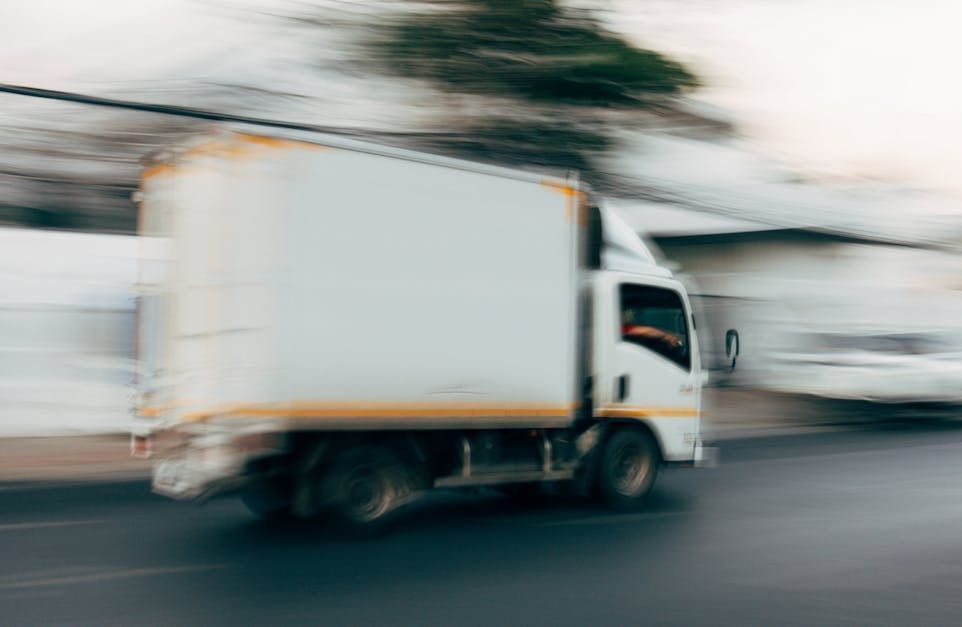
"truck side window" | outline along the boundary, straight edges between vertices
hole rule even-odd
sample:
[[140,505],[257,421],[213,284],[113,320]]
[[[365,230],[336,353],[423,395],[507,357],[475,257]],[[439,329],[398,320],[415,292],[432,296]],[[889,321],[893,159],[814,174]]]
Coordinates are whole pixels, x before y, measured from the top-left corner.
[[691,368],[690,348],[685,310],[681,297],[674,291],[667,289],[640,285],[624,284],[620,286],[621,336],[622,341],[632,343],[654,352],[668,359],[687,370]]

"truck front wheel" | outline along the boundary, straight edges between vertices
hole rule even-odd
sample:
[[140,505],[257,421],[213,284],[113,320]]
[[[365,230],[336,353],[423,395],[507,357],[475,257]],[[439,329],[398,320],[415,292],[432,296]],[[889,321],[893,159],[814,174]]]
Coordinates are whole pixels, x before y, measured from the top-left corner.
[[639,507],[652,489],[657,474],[659,457],[657,445],[651,436],[643,430],[630,428],[620,428],[611,435],[605,443],[600,457],[597,477],[599,489],[604,500],[611,507],[618,510],[631,510]]

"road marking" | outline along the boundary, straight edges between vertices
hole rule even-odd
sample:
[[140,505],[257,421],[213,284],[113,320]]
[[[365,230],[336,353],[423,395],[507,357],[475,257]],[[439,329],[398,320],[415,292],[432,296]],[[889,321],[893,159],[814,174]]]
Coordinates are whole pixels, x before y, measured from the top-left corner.
[[616,514],[598,516],[547,522],[534,524],[534,526],[541,527],[576,526],[583,525],[593,525],[624,524],[673,517],[685,514],[688,512],[654,512],[650,513]]
[[224,568],[224,564],[212,564],[208,565],[202,565],[171,567],[126,569],[56,577],[26,579],[17,581],[0,582],[0,590],[15,590],[92,583],[113,580],[162,575],[209,571]]
[[103,524],[106,520],[69,520],[67,521],[51,521],[27,522],[4,524],[0,524],[0,532],[20,531],[36,529],[84,525]]

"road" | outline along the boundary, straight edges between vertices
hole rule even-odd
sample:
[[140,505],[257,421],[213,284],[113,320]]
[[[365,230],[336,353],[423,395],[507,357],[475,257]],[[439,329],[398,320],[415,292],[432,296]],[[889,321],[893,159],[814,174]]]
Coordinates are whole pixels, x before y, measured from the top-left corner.
[[322,526],[274,526],[256,522],[233,500],[216,501],[200,507],[152,497],[140,483],[48,488],[8,486],[0,490],[0,621],[5,625],[57,624],[185,624],[460,625],[797,624],[959,624],[962,614],[962,427],[893,425],[882,429],[738,441],[722,447],[722,464],[716,469],[675,469],[664,472],[647,510],[619,515],[582,502],[547,499],[521,504],[487,495],[439,495],[415,510],[390,536],[348,541]]

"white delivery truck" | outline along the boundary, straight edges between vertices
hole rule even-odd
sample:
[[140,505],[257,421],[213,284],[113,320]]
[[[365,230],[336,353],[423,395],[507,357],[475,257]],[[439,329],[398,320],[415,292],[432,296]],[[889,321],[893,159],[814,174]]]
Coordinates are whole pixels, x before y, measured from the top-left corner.
[[352,524],[376,524],[416,494],[433,487],[502,486],[507,490],[562,480],[598,492],[614,507],[634,507],[648,494],[661,464],[695,464],[704,456],[699,432],[700,392],[704,379],[689,301],[681,284],[657,264],[633,231],[597,205],[579,182],[326,136],[266,136],[233,128],[147,161],[140,196],[143,257],[140,280],[138,405],[133,440],[136,452],[155,451],[154,490],[175,498],[204,499],[219,493],[238,493],[256,514],[308,516],[331,510]]

